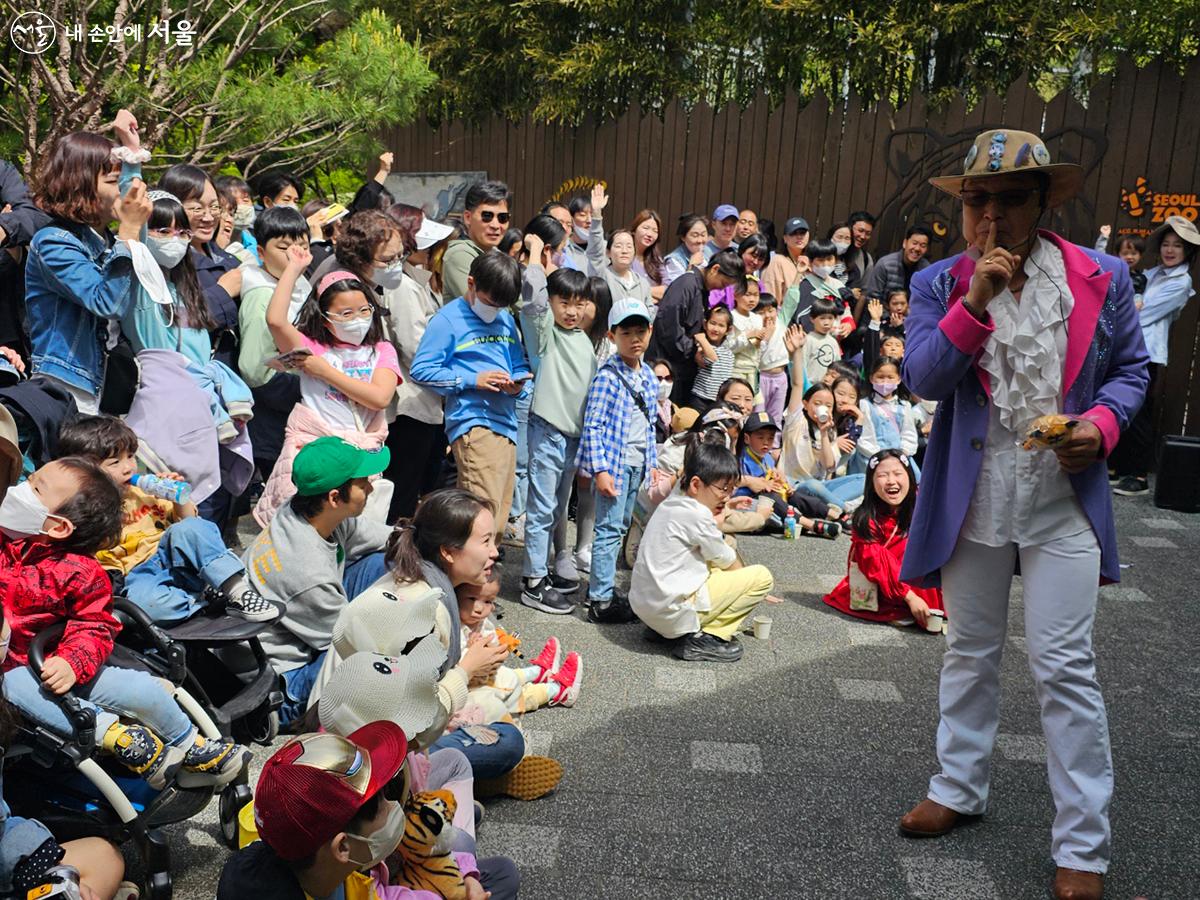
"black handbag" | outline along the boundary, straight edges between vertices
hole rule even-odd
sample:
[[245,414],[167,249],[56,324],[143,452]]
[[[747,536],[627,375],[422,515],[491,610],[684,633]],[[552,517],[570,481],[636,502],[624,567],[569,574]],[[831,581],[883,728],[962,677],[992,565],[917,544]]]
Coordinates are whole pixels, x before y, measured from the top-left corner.
[[106,352],[104,372],[99,400],[100,412],[115,416],[122,416],[128,413],[131,407],[133,398],[138,388],[140,371],[134,352],[128,341],[123,338],[114,346]]

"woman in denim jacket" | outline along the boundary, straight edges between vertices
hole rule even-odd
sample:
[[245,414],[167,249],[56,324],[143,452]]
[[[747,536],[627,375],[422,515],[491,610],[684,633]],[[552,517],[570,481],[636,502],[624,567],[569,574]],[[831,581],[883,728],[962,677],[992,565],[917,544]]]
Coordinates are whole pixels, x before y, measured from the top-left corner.
[[[72,393],[80,412],[96,414],[108,350],[116,343],[119,322],[134,300],[134,284],[129,242],[137,242],[152,209],[144,183],[134,178],[123,197],[118,181],[120,170],[149,158],[140,148],[135,117],[123,109],[113,121],[121,147],[98,135],[78,131],[59,138],[46,156],[37,181],[35,203],[52,217],[52,224],[39,230],[31,242],[26,271],[26,295],[34,372],[52,379]],[[108,226],[115,218],[119,223],[115,239]]]

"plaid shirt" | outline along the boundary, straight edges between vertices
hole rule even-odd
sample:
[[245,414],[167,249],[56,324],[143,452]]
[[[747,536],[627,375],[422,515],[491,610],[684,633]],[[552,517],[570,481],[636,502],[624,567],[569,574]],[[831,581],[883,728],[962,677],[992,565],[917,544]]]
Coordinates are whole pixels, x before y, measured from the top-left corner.
[[27,664],[29,647],[34,637],[47,627],[65,621],[66,629],[52,655],[65,659],[81,684],[89,682],[111,653],[114,639],[122,627],[112,615],[112,589],[108,577],[95,559],[63,551],[52,542],[25,539],[15,540],[0,536],[0,593],[3,597],[4,612],[11,626],[11,644],[2,668],[7,671]]
[[[635,370],[626,365],[618,354],[613,354],[599,368],[589,388],[580,443],[576,463],[580,473],[589,478],[606,471],[613,477],[617,491],[623,491],[625,446],[628,440],[632,416],[642,414],[621,377],[635,390],[639,390],[651,417],[657,409],[657,380],[649,365],[643,364]],[[657,455],[653,418],[647,424],[647,436],[643,470],[643,477],[655,466]]]

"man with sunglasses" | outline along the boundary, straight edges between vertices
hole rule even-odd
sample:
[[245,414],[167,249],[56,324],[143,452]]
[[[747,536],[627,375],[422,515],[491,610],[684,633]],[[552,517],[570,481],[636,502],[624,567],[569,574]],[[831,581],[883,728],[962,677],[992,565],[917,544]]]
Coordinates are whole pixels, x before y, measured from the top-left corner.
[[510,222],[511,192],[505,183],[498,181],[484,181],[472,185],[467,191],[462,221],[465,236],[452,242],[445,252],[442,265],[443,297],[449,301],[466,295],[468,278],[472,262],[478,257],[498,246]]

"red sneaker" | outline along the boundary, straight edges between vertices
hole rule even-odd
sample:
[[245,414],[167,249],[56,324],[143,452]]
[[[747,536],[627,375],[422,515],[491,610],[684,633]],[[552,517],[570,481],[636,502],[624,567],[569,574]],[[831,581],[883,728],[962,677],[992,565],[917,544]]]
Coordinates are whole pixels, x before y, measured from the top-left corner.
[[547,682],[558,669],[561,663],[562,655],[561,647],[557,638],[552,636],[546,642],[539,654],[528,663],[540,668],[541,672],[535,679],[533,683],[538,684]]
[[573,707],[578,697],[582,680],[582,664],[580,656],[576,651],[568,653],[560,668],[551,677],[551,681],[557,684],[560,688],[557,694],[550,699],[549,706]]

